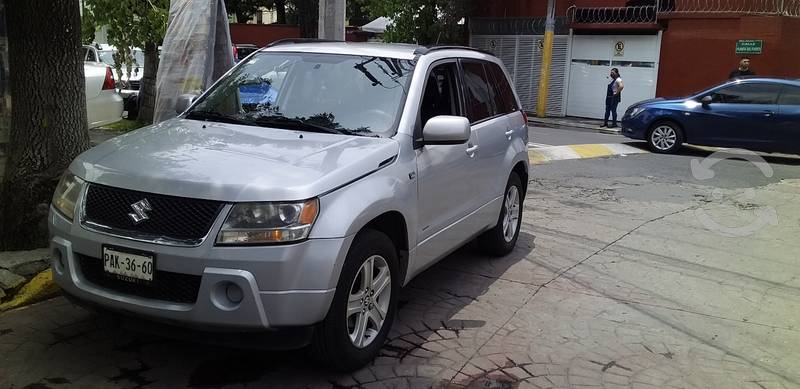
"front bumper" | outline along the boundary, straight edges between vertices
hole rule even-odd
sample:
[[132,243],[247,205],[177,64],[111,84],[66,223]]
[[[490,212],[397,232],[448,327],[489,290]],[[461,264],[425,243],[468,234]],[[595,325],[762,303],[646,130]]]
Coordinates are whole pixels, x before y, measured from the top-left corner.
[[[136,316],[186,327],[243,330],[257,330],[310,325],[323,320],[332,301],[339,272],[353,237],[330,239],[313,239],[291,245],[248,247],[218,247],[213,245],[213,237],[196,247],[177,247],[137,241],[108,235],[86,229],[77,222],[73,223],[51,208],[49,219],[54,280],[66,293],[79,300],[131,316]],[[88,258],[100,260],[104,244],[154,253],[156,258],[156,283],[161,272],[200,277],[196,300],[192,303],[169,301],[120,292],[91,281],[83,272],[81,263]],[[226,289],[229,284],[237,285],[243,292],[241,302],[235,304],[227,297]],[[222,212],[212,227],[210,236],[214,236],[222,223],[226,212]]]
[[644,116],[640,114],[635,117],[631,118],[630,116],[624,116],[621,121],[621,134],[631,139],[644,140],[646,136],[647,123],[642,120],[641,117]]

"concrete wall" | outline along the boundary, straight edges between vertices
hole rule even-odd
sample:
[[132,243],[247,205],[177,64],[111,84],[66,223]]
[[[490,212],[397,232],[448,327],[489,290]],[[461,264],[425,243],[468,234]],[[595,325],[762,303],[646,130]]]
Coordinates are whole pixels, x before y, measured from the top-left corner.
[[277,40],[287,38],[300,38],[300,27],[289,25],[278,25],[272,24],[268,25],[258,24],[230,24],[230,29],[232,42],[236,44],[254,44],[260,47],[265,46],[270,43]]
[[793,18],[774,16],[746,16],[725,18],[682,18],[669,20],[663,34],[658,82],[657,96],[676,96],[685,95],[726,80],[729,73],[737,68],[740,56],[735,53],[736,41],[742,39],[763,39],[763,55],[750,55],[752,68],[758,75],[800,78],[800,28],[800,21]]

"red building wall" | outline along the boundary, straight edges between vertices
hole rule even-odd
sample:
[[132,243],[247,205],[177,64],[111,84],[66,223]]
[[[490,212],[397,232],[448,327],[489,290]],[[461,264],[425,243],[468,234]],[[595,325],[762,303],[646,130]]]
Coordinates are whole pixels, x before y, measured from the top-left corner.
[[265,46],[270,43],[277,40],[287,38],[300,38],[300,27],[288,25],[262,24],[230,24],[231,39],[234,44],[254,44],[260,47]]
[[800,78],[800,21],[791,18],[774,16],[746,16],[731,18],[691,18],[671,19],[663,33],[662,39],[657,91],[657,96],[676,96],[688,94],[726,80],[729,73],[737,68],[741,55],[735,54],[736,41],[740,39],[763,39],[763,53],[759,55],[750,55],[752,68],[758,75]]
[[[479,17],[542,17],[546,16],[547,4],[547,0],[536,0],[532,1],[518,0],[490,0],[477,2],[474,12],[474,16]],[[556,2],[556,16],[564,16],[568,7],[575,2],[564,0]],[[594,1],[592,0],[581,0],[584,1]],[[597,2],[603,0],[593,0]]]

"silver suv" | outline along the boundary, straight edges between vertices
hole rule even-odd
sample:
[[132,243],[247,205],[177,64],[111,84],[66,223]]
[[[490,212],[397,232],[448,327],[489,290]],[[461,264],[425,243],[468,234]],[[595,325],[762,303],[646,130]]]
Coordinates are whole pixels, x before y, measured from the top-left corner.
[[55,280],[73,301],[148,323],[164,323],[212,340],[222,333],[267,336],[272,347],[300,347],[311,344],[313,352],[336,369],[351,370],[368,363],[380,350],[395,316],[400,288],[435,262],[476,237],[488,254],[500,256],[511,252],[518,237],[529,169],[526,119],[499,59],[469,48],[322,42],[286,42],[263,49],[241,62],[200,97],[182,96],[177,106],[186,108],[177,118],[112,139],[78,156],[62,179],[54,195],[49,220]]

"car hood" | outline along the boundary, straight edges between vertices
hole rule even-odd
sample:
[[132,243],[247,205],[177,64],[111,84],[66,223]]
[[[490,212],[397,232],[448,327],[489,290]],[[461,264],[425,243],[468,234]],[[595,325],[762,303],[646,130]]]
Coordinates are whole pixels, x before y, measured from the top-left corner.
[[78,156],[69,168],[72,172],[90,182],[146,192],[178,196],[226,201],[270,201],[297,200],[315,197],[358,179],[391,162],[398,152],[400,145],[393,139],[314,133],[178,119],[173,119],[157,125],[144,128],[112,139]]
[[632,106],[636,107],[644,107],[654,105],[666,104],[677,103],[682,103],[688,99],[688,97],[674,98],[666,98],[661,97],[657,98],[640,101]]

